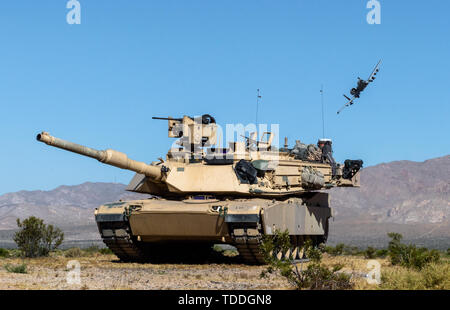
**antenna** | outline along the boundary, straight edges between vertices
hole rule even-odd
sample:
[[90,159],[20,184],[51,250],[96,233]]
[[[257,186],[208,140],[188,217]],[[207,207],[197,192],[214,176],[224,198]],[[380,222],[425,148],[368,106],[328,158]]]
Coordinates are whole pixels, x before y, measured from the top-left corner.
[[257,132],[258,130],[258,111],[259,103],[259,99],[261,99],[260,90],[258,87],[257,91],[257,95],[256,108],[256,122],[255,120],[256,127]]
[[321,92],[321,97],[322,113],[322,124],[323,134],[323,138],[325,138],[324,125],[324,100],[323,93],[324,95],[323,87],[323,83],[321,86],[320,94]]

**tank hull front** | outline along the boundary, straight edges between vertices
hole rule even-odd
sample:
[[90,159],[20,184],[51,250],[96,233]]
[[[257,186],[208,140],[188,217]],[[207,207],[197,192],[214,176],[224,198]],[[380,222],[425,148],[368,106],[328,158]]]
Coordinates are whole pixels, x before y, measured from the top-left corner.
[[[303,197],[291,198],[283,200],[255,199],[244,199],[222,200],[206,199],[176,200],[156,199],[129,201],[102,205],[96,210],[95,215],[100,234],[105,242],[113,251],[122,249],[123,253],[136,251],[129,248],[130,243],[138,249],[167,244],[202,244],[209,247],[216,243],[226,243],[236,246],[240,253],[248,251],[246,260],[251,261],[262,262],[262,257],[258,256],[259,247],[252,245],[261,243],[262,235],[273,235],[277,230],[282,231],[288,230],[295,243],[310,237],[317,242],[325,242],[328,234],[328,220],[331,215],[331,210],[329,206],[328,193],[309,193]],[[147,255],[143,249],[139,255],[133,255],[142,259]],[[125,243],[125,249],[120,245]]]

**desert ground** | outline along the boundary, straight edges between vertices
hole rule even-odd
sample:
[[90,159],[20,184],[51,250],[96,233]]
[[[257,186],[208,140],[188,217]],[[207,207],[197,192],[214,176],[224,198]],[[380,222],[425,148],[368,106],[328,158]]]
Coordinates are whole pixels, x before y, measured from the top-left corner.
[[[201,289],[228,289],[232,290],[241,289],[248,290],[283,289],[294,289],[282,276],[273,274],[266,278],[261,278],[260,274],[267,267],[263,266],[251,266],[233,262],[200,264],[153,264],[125,263],[119,262],[115,255],[95,253],[87,256],[72,258],[53,254],[49,257],[37,258],[0,258],[0,289],[6,290],[17,289],[62,289],[66,290],[93,289],[134,289],[144,290],[151,289],[186,289],[190,290]],[[336,257],[325,255],[323,259],[324,263],[331,266],[338,263],[345,264],[343,272],[351,273],[357,289],[377,289],[376,285],[369,285],[364,277],[369,270],[367,266],[368,260],[361,257],[354,257],[348,256]],[[74,259],[80,263],[80,282],[71,284],[67,283],[67,277],[75,268],[67,264]],[[27,274],[8,272],[4,266],[25,264],[27,268]],[[389,269],[389,262],[384,259],[379,259],[381,266]],[[304,269],[308,263],[304,263]]]

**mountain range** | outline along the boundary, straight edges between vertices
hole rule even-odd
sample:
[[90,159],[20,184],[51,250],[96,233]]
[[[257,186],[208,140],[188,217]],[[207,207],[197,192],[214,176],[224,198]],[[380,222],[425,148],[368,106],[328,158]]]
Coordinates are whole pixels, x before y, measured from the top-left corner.
[[349,242],[364,245],[368,244],[378,246],[386,245],[388,241],[386,234],[390,232],[398,232],[403,234],[405,239],[418,244],[442,248],[450,247],[450,155],[420,162],[404,161],[395,161],[365,168],[361,172],[361,188],[334,188],[330,190],[331,204],[334,211],[334,220],[330,227],[330,242]]
[[[363,247],[369,245],[381,247],[387,244],[387,232],[395,231],[403,234],[407,241],[438,248],[450,248],[450,155],[421,162],[403,161],[395,161],[365,168],[361,172],[361,188],[334,188],[329,191],[334,215],[331,221],[329,243],[334,244],[342,242]],[[16,218],[22,219],[32,215],[42,218],[47,223],[55,224],[65,231],[67,242],[100,242],[93,214],[94,209],[101,204],[118,200],[143,199],[150,196],[125,191],[125,185],[116,183],[97,183],[88,182],[74,186],[61,186],[49,191],[22,191],[0,195],[0,244],[12,245],[11,236],[16,227]]]

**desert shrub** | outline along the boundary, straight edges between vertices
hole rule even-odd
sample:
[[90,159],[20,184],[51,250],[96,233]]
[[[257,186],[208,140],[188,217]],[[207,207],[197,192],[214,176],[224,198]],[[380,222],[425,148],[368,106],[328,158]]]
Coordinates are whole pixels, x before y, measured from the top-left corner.
[[12,257],[17,258],[21,256],[22,256],[22,252],[18,249],[12,249],[7,251],[9,251],[9,256]]
[[392,265],[400,265],[409,268],[415,268],[419,270],[423,268],[428,264],[432,263],[436,263],[440,260],[440,256],[439,251],[435,250],[429,250],[423,247],[418,249],[415,245],[408,245],[401,243],[402,235],[397,233],[389,233],[388,236],[392,239],[389,243],[388,249],[388,253]]
[[450,263],[431,263],[423,268],[422,270],[399,268],[391,270],[382,271],[380,289],[400,290],[422,290],[426,289],[449,290],[450,288]]
[[49,252],[59,247],[64,239],[64,234],[60,229],[51,225],[47,225],[43,223],[43,220],[33,216],[31,216],[22,222],[17,218],[17,224],[19,228],[19,231],[15,233],[14,238],[13,238],[22,254],[26,257],[48,256]]
[[296,284],[298,288],[304,288],[324,290],[337,290],[350,289],[354,287],[350,280],[351,276],[345,273],[339,272],[343,266],[341,265],[336,265],[331,269],[321,264],[312,263],[314,264],[309,265],[305,271],[297,273],[294,279]]
[[367,259],[372,259],[376,258],[376,253],[377,253],[376,249],[370,246],[364,251],[364,257]]
[[102,248],[98,251],[102,254],[105,255],[113,254],[112,250],[108,248]]
[[331,255],[335,256],[342,255],[344,251],[345,244],[341,243],[340,243],[335,246],[336,247],[330,246],[326,246],[325,248],[325,252]]
[[27,273],[27,268],[26,264],[15,265],[7,264],[4,267],[7,272],[14,273],[23,273],[21,274]]
[[71,248],[67,249],[64,253],[64,256],[70,258],[79,257],[83,256],[83,251],[79,248],[77,247],[73,247],[75,248]]
[[383,258],[387,256],[388,254],[388,249],[380,249],[376,250],[375,256],[378,257]]
[[364,251],[361,251],[358,247],[354,246],[345,245],[344,243],[340,243],[335,246],[336,247],[330,246],[325,246],[323,251],[333,256],[350,255],[360,255],[364,253]]
[[64,256],[66,251],[67,250],[55,249],[51,252],[51,256],[57,257],[58,256]]
[[351,289],[353,286],[350,280],[350,275],[340,272],[342,265],[337,265],[330,269],[321,263],[322,253],[320,249],[313,247],[310,241],[306,242],[304,248],[307,256],[310,260],[306,269],[301,269],[287,257],[278,258],[272,254],[280,251],[284,253],[291,247],[288,231],[280,232],[278,229],[273,236],[265,236],[260,247],[268,267],[261,273],[261,277],[265,277],[270,273],[278,272],[287,279],[289,283],[298,289]]
[[96,245],[92,245],[82,250],[88,254],[90,254],[99,253],[100,249],[100,247]]
[[333,250],[334,248],[331,246],[324,246],[323,248],[323,252],[326,253],[330,254]]
[[364,253],[364,251],[361,251],[358,247],[354,246],[349,246],[345,245],[343,249],[343,255],[354,255],[352,256],[363,255]]
[[0,249],[0,257],[9,257],[9,251],[7,249],[1,248]]

